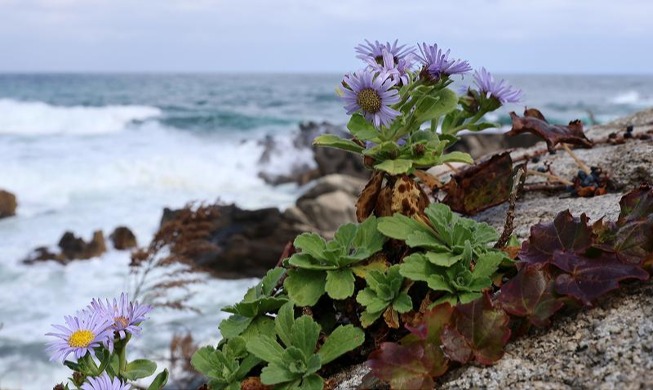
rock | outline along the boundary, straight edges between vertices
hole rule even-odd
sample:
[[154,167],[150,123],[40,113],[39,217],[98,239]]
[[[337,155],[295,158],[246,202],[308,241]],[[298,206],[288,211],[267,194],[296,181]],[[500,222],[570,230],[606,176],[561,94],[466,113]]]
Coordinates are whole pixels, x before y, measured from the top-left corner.
[[0,218],[10,217],[15,215],[17,204],[16,196],[12,193],[0,189]]
[[115,249],[120,250],[125,250],[134,248],[138,246],[136,238],[134,234],[128,227],[120,226],[115,229],[110,235],[109,237]]
[[521,134],[509,137],[501,133],[472,133],[461,136],[460,140],[452,145],[447,151],[460,151],[468,153],[475,159],[501,151],[508,149],[531,147],[542,140],[531,134]]
[[308,198],[301,199],[297,202],[297,206],[308,218],[318,230],[326,232],[329,236],[341,225],[345,223],[356,221],[355,206],[356,198],[350,194],[341,190],[324,194],[312,199]]
[[87,243],[81,238],[77,237],[71,232],[65,232],[58,244],[61,250],[62,257],[67,260],[84,259],[88,259],[102,255],[106,251],[106,247],[103,232],[100,230],[94,232],[91,241]]
[[[557,315],[550,329],[538,330],[507,344],[505,356],[493,366],[484,367],[469,365],[453,369],[437,381],[437,388],[450,389],[495,389],[512,388],[567,389],[573,388],[632,389],[653,388],[653,378],[650,374],[653,367],[653,283],[622,284],[622,288],[596,303],[596,307],[580,311],[569,316]],[[532,225],[541,222],[550,222],[560,212],[568,209],[576,216],[586,212],[591,223],[603,217],[615,221],[619,214],[619,200],[624,193],[653,177],[653,141],[642,139],[629,139],[619,145],[600,143],[591,149],[579,149],[573,150],[587,165],[601,167],[616,183],[617,192],[590,198],[574,198],[564,192],[548,193],[543,191],[526,193],[516,204],[514,234],[520,239],[527,239]],[[622,132],[626,125],[634,125],[636,135],[653,131],[653,108],[606,125],[591,127],[586,134],[593,140],[607,139],[609,134]],[[364,383],[366,389],[376,385],[364,363],[352,367],[332,378],[338,389],[352,389]],[[561,177],[572,178],[579,168],[565,151],[558,151],[555,155],[543,154],[538,163],[530,163],[529,168],[549,162],[553,171]],[[479,213],[473,218],[486,222],[501,230],[505,219],[507,205],[503,204]],[[537,148],[513,151],[513,159],[532,154]],[[542,179],[528,178],[531,183]]]

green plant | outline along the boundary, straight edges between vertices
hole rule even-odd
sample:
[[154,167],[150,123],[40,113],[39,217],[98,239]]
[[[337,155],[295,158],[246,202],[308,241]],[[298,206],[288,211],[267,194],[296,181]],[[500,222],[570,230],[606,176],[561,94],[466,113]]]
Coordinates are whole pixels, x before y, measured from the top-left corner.
[[[247,350],[254,355],[268,363],[263,369],[260,376],[262,383],[268,385],[277,385],[281,389],[295,389],[322,390],[324,381],[316,372],[324,365],[363,344],[365,336],[362,330],[351,325],[341,326],[335,328],[319,347],[318,344],[321,328],[310,316],[303,315],[295,320],[293,304],[289,302],[280,308],[275,321],[276,338],[266,335],[260,335],[247,342]],[[277,341],[277,337],[281,340],[283,346]]]
[[361,326],[367,327],[376,321],[384,312],[388,312],[391,321],[386,320],[386,323],[390,322],[398,328],[397,313],[405,313],[412,310],[412,301],[410,297],[406,292],[407,288],[401,289],[404,279],[399,272],[399,266],[395,265],[387,269],[385,273],[375,270],[370,271],[365,279],[367,283],[367,287],[359,292],[356,298],[357,302],[364,306],[366,310],[360,315]]
[[246,347],[246,340],[242,337],[235,337],[222,344],[221,348],[217,349],[211,346],[202,347],[192,356],[191,363],[195,369],[209,378],[209,385],[212,389],[219,390],[239,390],[241,387],[241,382],[248,374],[252,368],[259,364],[261,360],[255,356],[247,352]]
[[293,255],[285,262],[285,266],[292,266],[284,283],[285,288],[291,300],[299,306],[313,306],[325,292],[333,299],[340,300],[353,296],[355,280],[354,268],[361,265],[363,261],[382,249],[385,238],[377,229],[377,219],[372,216],[359,225],[345,224],[336,231],[334,239],[328,242],[318,235],[313,233],[305,233],[298,236],[294,242],[294,246],[301,251]]

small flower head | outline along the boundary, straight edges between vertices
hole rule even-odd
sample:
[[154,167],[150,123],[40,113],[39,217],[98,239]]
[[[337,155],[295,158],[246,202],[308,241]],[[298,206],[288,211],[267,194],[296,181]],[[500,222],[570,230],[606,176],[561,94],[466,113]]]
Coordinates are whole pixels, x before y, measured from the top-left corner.
[[106,304],[100,300],[93,299],[89,307],[89,309],[102,314],[110,321],[111,326],[111,330],[115,332],[119,338],[124,339],[128,333],[139,336],[141,329],[138,325],[143,321],[147,319],[146,315],[153,309],[148,305],[142,305],[137,302],[130,302],[127,294],[122,293],[119,301],[114,298],[111,304],[107,298]]
[[480,95],[486,98],[495,97],[501,104],[510,103],[515,103],[519,101],[521,97],[522,91],[518,89],[514,89],[509,85],[507,85],[503,79],[498,82],[496,82],[494,78],[485,68],[481,68],[481,71],[474,71],[474,82],[479,87]]
[[352,74],[346,75],[343,80],[343,85],[345,85],[343,98],[348,115],[358,111],[362,113],[366,119],[372,123],[378,128],[383,125],[388,126],[400,113],[388,106],[399,101],[399,95],[397,90],[392,88],[397,82],[384,75],[378,74],[369,70],[363,70]]
[[101,346],[103,344],[108,345],[109,341],[112,337],[111,323],[109,319],[99,313],[87,311],[81,311],[75,316],[65,316],[66,326],[60,325],[51,325],[60,332],[58,333],[48,333],[45,335],[57,337],[59,339],[49,343],[47,350],[51,355],[50,361],[61,359],[63,362],[69,354],[73,353],[76,359],[79,359],[89,352],[95,357],[94,348]]
[[384,61],[384,51],[387,51],[392,57],[395,63],[397,63],[406,56],[410,54],[414,51],[414,48],[407,48],[403,45],[398,46],[398,39],[393,43],[387,42],[383,44],[378,41],[372,43],[366,39],[366,44],[360,44],[354,49],[358,53],[357,57],[367,62],[371,60],[377,64],[382,66]]
[[105,371],[103,374],[97,377],[88,377],[86,382],[81,387],[82,390],[129,390],[133,387],[127,383],[122,383],[119,378],[115,377],[113,381]]
[[423,74],[428,77],[436,81],[448,76],[456,74],[464,74],[472,69],[468,62],[458,59],[449,59],[450,49],[444,54],[437,44],[431,45],[427,45],[425,42],[419,48],[422,55],[418,55],[419,60],[424,64]]
[[380,65],[375,59],[370,57],[366,59],[370,70],[377,72],[383,76],[394,80],[401,85],[406,85],[410,82],[410,77],[408,73],[414,62],[414,54],[410,53],[398,59],[392,55],[390,51],[383,49],[383,59]]

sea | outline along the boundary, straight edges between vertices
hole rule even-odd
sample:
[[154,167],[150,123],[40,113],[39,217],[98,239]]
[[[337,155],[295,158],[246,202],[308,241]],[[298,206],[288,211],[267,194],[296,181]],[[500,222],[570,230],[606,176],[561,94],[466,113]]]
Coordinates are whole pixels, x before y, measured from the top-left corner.
[[[71,315],[88,305],[92,298],[114,298],[134,287],[129,268],[129,252],[111,249],[99,258],[62,265],[51,261],[27,266],[21,262],[37,246],[55,247],[65,230],[89,240],[94,230],[103,230],[106,237],[116,226],[127,226],[134,231],[141,246],[147,245],[158,227],[164,207],[180,208],[192,201],[234,203],[243,208],[288,207],[308,188],[291,184],[271,187],[260,178],[259,173],[284,174],[297,164],[314,165],[310,151],[295,148],[292,141],[302,123],[310,121],[343,125],[349,120],[335,91],[343,75],[334,74],[0,74],[0,188],[16,194],[19,204],[16,217],[0,219],[0,389],[47,389],[65,380],[71,372],[59,362],[50,362],[45,350],[52,324],[63,324],[63,315]],[[605,122],[653,106],[653,75],[499,75],[524,92],[522,103],[505,106],[487,118],[508,125],[510,111],[521,112],[525,106],[539,108],[551,123],[565,123],[578,118],[588,124]],[[143,324],[143,336],[130,341],[130,358],[150,357],[165,367],[172,335],[190,333],[199,345],[215,344],[220,338],[218,323],[228,315],[219,309],[238,301],[257,279],[221,280],[199,275],[204,281],[191,287],[191,304],[202,313],[155,309]],[[278,146],[269,161],[260,162],[266,140],[273,139]]]

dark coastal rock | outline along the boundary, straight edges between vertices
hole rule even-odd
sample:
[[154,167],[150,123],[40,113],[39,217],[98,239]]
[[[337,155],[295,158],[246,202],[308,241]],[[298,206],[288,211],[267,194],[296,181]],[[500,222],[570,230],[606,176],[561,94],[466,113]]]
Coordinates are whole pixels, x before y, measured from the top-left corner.
[[10,217],[15,215],[17,204],[16,196],[12,193],[0,189],[0,218]]
[[468,153],[475,159],[509,149],[524,148],[531,147],[542,140],[531,134],[521,134],[514,136],[508,136],[503,133],[473,133],[461,136],[459,141],[452,145],[447,151],[460,151]]
[[125,250],[134,248],[138,246],[136,237],[132,231],[128,227],[120,226],[115,229],[110,235],[109,237],[115,249],[120,250]]
[[47,247],[42,246],[35,249],[22,261],[26,264],[31,264],[42,261],[53,260],[65,265],[71,261],[76,260],[85,260],[100,256],[107,251],[103,232],[100,230],[94,232],[90,241],[88,242],[69,231],[65,232],[58,242],[60,252],[56,253],[52,251]]

